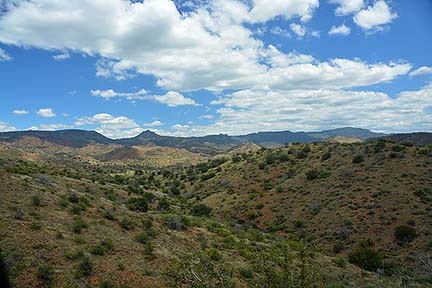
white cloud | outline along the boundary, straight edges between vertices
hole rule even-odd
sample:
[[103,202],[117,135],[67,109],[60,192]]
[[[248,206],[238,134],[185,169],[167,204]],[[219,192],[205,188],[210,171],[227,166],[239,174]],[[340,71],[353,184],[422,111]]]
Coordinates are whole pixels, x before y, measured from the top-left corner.
[[127,117],[123,116],[116,117],[110,114],[106,113],[102,113],[89,117],[84,117],[80,118],[75,122],[74,126],[83,126],[85,125],[96,126],[95,131],[96,131],[108,137],[118,139],[116,138],[132,137],[136,136],[144,130],[133,120]]
[[352,29],[344,24],[340,25],[342,26],[332,26],[328,34],[331,35],[343,35],[345,36],[350,34]]
[[101,97],[107,100],[114,98],[124,98],[131,101],[140,100],[144,100],[148,99],[148,95],[147,97],[148,92],[144,89],[139,90],[138,92],[132,93],[121,93],[117,92],[112,89],[105,90],[101,90],[97,89],[99,90],[91,90],[90,92],[92,96]]
[[203,119],[210,120],[214,119],[214,115],[210,114],[204,114],[206,115],[202,115],[198,118]]
[[149,95],[147,90],[143,89],[137,92],[131,93],[117,92],[112,89],[106,90],[91,90],[91,96],[101,97],[107,100],[115,98],[124,98],[131,101],[140,100],[151,100],[173,107],[187,105],[191,105],[196,106],[198,105],[193,99],[184,97],[183,95],[179,93],[174,91],[170,91],[163,95]]
[[148,127],[156,127],[161,126],[164,124],[161,121],[157,120],[149,123],[144,123],[143,126]]
[[376,2],[373,6],[368,6],[367,8],[360,11],[355,15],[353,19],[356,24],[365,30],[372,30],[370,29],[378,30],[382,29],[382,26],[390,23],[398,17],[397,13],[392,13],[390,8],[386,2],[381,0]]
[[[102,59],[96,63],[97,76],[121,79],[131,78],[136,73],[154,76],[157,84],[167,90],[188,91],[203,89],[218,91],[229,89],[244,89],[257,86],[268,85],[269,71],[274,71],[270,64],[262,61],[262,55],[268,53],[268,49],[263,42],[255,38],[253,32],[242,23],[246,22],[270,19],[274,14],[307,19],[318,5],[318,1],[304,0],[278,1],[270,5],[265,1],[255,1],[251,10],[239,1],[229,0],[213,1],[182,16],[172,1],[166,0],[148,0],[134,3],[118,0],[95,1],[85,0],[58,1],[46,0],[41,2],[23,1],[0,18],[0,41],[8,44],[35,47],[63,52],[70,50],[92,55],[101,55]],[[308,32],[299,23],[296,32],[301,35]],[[285,69],[302,69],[303,67],[286,66]],[[311,36],[318,36],[317,32],[311,32]],[[76,33],[64,33],[65,29]],[[61,18],[57,15],[68,15]],[[392,66],[395,70],[400,67]]]
[[171,134],[184,136],[189,135],[200,135],[224,133],[236,135],[260,131],[288,130],[297,131],[311,131],[348,126],[369,128],[375,131],[390,132],[432,131],[432,104],[430,100],[432,96],[432,84],[417,91],[406,91],[399,94],[397,98],[391,98],[385,93],[366,91],[321,90],[297,90],[285,91],[245,90],[237,92],[218,101],[218,104],[224,104],[223,108],[218,109],[219,118],[211,125],[206,126],[194,125],[186,127],[181,125],[172,127]]
[[364,7],[365,4],[363,0],[330,0],[330,3],[337,4],[339,5],[335,12],[335,14],[339,16],[348,15],[356,12],[360,10]]
[[412,77],[422,75],[432,74],[432,67],[423,66],[413,71],[409,74]]
[[15,127],[7,123],[0,121],[0,132],[15,131],[16,129]]
[[281,0],[277,1],[271,0],[254,0],[253,2],[254,6],[250,12],[250,22],[266,22],[280,16],[284,17],[286,19],[290,19],[295,17],[299,17],[303,22],[307,21],[311,19],[314,11],[319,7],[319,0]]
[[13,113],[15,115],[20,116],[29,114],[29,112],[25,110],[14,110]]
[[43,108],[39,109],[36,113],[37,115],[48,118],[50,117],[54,117],[57,115],[53,112],[52,108]]
[[274,26],[276,27],[273,27],[269,30],[271,34],[277,35],[283,37],[290,38],[291,36],[291,35],[287,30],[282,28],[278,26]]
[[70,52],[65,51],[67,52],[61,53],[63,54],[58,54],[53,56],[53,59],[57,61],[61,61],[69,59],[71,57],[69,53]]
[[6,53],[3,49],[0,48],[0,62],[6,62],[12,60],[12,57]]
[[298,36],[301,37],[305,36],[306,32],[306,30],[304,26],[294,23],[291,23],[290,25],[290,29]]
[[184,97],[183,95],[177,92],[173,91],[169,91],[164,95],[160,95],[153,96],[154,100],[163,104],[165,104],[171,107],[181,106],[186,105],[198,106],[198,105],[193,99]]

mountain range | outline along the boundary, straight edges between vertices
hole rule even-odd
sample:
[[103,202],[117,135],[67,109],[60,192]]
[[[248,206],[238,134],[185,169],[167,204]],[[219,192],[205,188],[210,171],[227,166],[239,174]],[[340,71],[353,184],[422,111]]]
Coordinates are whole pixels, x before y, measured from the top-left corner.
[[117,144],[125,146],[143,146],[154,145],[164,147],[182,148],[196,153],[211,154],[219,153],[240,145],[250,142],[265,147],[280,147],[286,144],[296,142],[303,143],[324,141],[330,138],[338,136],[353,138],[365,139],[385,136],[385,134],[372,132],[370,130],[358,128],[346,127],[337,129],[314,132],[293,132],[289,131],[269,132],[260,132],[237,136],[232,136],[224,134],[203,136],[201,137],[185,137],[165,136],[159,135],[149,130],[143,132],[135,137],[118,139],[110,139],[95,131],[77,130],[41,131],[20,131],[4,132],[0,133],[0,142],[13,142],[18,141],[24,137],[34,137],[44,141],[58,145],[69,147],[80,148],[92,144]]

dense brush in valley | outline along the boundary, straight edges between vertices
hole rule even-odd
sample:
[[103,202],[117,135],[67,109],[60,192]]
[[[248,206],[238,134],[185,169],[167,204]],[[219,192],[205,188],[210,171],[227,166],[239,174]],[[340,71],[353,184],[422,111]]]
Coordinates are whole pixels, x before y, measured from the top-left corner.
[[143,148],[117,150],[105,149],[99,155],[114,154],[117,161],[99,161],[100,157],[89,157],[94,149],[60,153],[45,153],[41,150],[32,151],[8,144],[0,146],[0,237],[1,259],[5,264],[14,287],[430,287],[432,282],[431,238],[432,228],[432,147],[381,141],[347,144],[315,143],[290,145],[283,148],[266,149],[250,144],[243,148],[209,158],[184,152],[173,162],[169,159],[158,165],[133,158],[146,158]]

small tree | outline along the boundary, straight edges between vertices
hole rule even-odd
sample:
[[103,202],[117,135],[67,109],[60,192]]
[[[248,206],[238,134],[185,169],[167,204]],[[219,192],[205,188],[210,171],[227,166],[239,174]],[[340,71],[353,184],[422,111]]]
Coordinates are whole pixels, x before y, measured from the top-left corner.
[[396,239],[401,242],[410,242],[414,240],[416,238],[417,234],[416,230],[413,227],[405,225],[401,225],[397,227],[396,226],[395,232],[394,234]]
[[348,255],[349,262],[359,267],[372,272],[376,271],[377,269],[382,267],[382,257],[381,253],[377,252],[371,248],[369,247],[361,247]]
[[198,204],[193,206],[191,211],[193,216],[208,216],[211,214],[212,210],[211,208],[204,204]]

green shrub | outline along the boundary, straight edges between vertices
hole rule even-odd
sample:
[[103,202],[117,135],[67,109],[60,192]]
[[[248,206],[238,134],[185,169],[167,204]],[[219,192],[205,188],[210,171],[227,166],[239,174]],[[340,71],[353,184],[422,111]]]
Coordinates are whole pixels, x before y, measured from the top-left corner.
[[36,277],[46,285],[49,286],[52,284],[54,277],[54,268],[50,265],[43,265],[39,267],[36,273]]
[[245,279],[252,279],[253,277],[253,273],[251,269],[245,268],[240,268],[239,271],[240,276]]
[[208,256],[210,260],[215,261],[221,260],[222,256],[218,250],[214,248],[211,248],[207,250],[207,256]]
[[326,153],[322,155],[321,160],[323,161],[327,160],[331,158],[331,153],[332,152],[328,151]]
[[131,198],[128,202],[128,207],[130,210],[143,212],[147,212],[148,210],[148,203],[146,199],[142,197],[137,197],[139,198]]
[[343,242],[339,241],[337,242],[333,245],[333,251],[336,255],[337,254],[343,251],[344,247],[344,246]]
[[401,152],[405,150],[406,148],[406,147],[399,145],[395,145],[391,147],[391,150],[394,152]]
[[183,216],[169,216],[165,221],[165,225],[170,229],[178,231],[181,231],[186,230],[187,227],[190,226],[190,220],[187,218]]
[[348,255],[349,262],[363,269],[370,271],[375,272],[377,269],[382,267],[382,257],[381,253],[377,252],[371,248],[369,247],[359,247],[359,248]]
[[394,234],[396,239],[401,242],[410,242],[414,240],[416,238],[417,234],[416,230],[413,227],[405,225],[401,225],[397,227],[396,228]]
[[313,169],[306,172],[306,179],[309,180],[314,180],[318,178],[320,173],[319,172],[318,170]]
[[32,196],[32,205],[35,206],[42,206],[42,202],[40,196],[36,195]]
[[75,217],[73,222],[72,225],[72,231],[77,234],[80,234],[82,230],[88,227],[88,224],[83,220],[79,217]]
[[123,229],[127,230],[131,230],[132,229],[136,226],[135,222],[134,222],[128,218],[124,218],[120,221],[120,225]]
[[352,159],[352,163],[355,164],[357,164],[363,162],[364,160],[363,156],[361,155],[357,155]]
[[91,248],[91,252],[93,255],[97,255],[102,256],[109,252],[113,250],[113,245],[112,240],[108,239],[104,240],[103,240],[99,243],[95,245]]
[[99,283],[98,288],[117,288],[118,286],[113,282],[109,280],[103,280],[103,281]]
[[83,277],[91,275],[91,274],[93,267],[90,259],[88,256],[84,256],[81,260],[76,269],[75,273],[77,277]]
[[115,219],[114,211],[112,210],[107,210],[103,212],[103,217],[111,221],[114,221]]
[[212,210],[211,208],[204,204],[197,204],[193,206],[191,210],[192,215],[197,216],[208,216],[211,214]]

